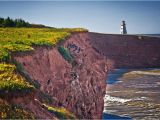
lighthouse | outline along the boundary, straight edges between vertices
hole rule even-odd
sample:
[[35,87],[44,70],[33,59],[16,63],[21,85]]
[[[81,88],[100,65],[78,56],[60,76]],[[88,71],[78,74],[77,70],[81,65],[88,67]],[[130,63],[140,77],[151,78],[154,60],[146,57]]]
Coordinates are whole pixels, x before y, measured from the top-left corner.
[[122,21],[120,30],[120,34],[127,34],[126,26],[125,21]]

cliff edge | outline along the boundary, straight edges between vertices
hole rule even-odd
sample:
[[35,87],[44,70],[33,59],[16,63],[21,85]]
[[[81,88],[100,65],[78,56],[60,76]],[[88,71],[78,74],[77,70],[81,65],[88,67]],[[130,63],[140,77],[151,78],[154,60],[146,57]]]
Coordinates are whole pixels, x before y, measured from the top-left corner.
[[[13,59],[22,65],[25,75],[28,75],[32,80],[37,82],[40,86],[38,91],[40,91],[46,94],[51,97],[55,101],[50,105],[67,108],[70,111],[75,114],[77,118],[86,118],[91,119],[102,118],[102,115],[104,103],[103,98],[105,94],[106,86],[106,76],[107,68],[106,64],[107,64],[106,58],[102,55],[95,51],[91,45],[88,33],[75,33],[77,34],[72,34],[70,38],[65,41],[60,43],[55,47],[36,47],[34,51],[26,54],[24,53],[17,53],[13,55]],[[42,118],[41,114],[37,114],[36,110],[32,109],[32,105],[25,106],[35,114],[37,118]],[[35,95],[33,100],[37,100],[39,95]],[[31,103],[26,103],[29,104]]]

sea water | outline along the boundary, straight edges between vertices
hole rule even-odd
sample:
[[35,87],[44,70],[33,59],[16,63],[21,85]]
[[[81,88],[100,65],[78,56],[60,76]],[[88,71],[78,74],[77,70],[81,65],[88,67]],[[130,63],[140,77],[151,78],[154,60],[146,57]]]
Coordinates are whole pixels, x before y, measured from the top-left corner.
[[[107,85],[106,94],[104,98],[104,110],[103,119],[159,119],[160,117],[160,100],[159,102],[160,96],[160,73],[157,72],[155,75],[155,73],[144,71],[147,70],[155,70],[151,68],[149,69],[117,69],[113,72],[109,73],[107,81]],[[130,74],[125,74],[128,73]]]

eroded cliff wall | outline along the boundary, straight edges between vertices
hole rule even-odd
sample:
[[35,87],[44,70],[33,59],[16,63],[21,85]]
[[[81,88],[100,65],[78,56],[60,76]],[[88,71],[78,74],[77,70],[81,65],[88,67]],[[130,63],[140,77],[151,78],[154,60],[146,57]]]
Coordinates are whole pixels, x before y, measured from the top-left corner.
[[[30,103],[24,105],[34,113],[35,113],[37,118],[53,118],[47,115],[48,113],[42,116],[43,108],[34,100],[39,100],[39,97],[42,91],[47,95],[51,96],[54,101],[52,104],[58,107],[64,107],[75,114],[79,118],[86,118],[90,119],[97,118],[102,118],[102,115],[104,103],[103,98],[105,94],[106,86],[106,79],[107,71],[116,68],[134,68],[141,67],[139,68],[150,67],[160,67],[160,38],[138,36],[124,35],[116,35],[93,33],[76,33],[66,40],[55,47],[35,47],[35,51],[27,53],[18,53],[13,55],[13,59],[20,63],[23,66],[25,74],[29,76],[33,81],[37,81],[40,85],[40,87]],[[57,50],[61,45],[68,50],[74,60],[75,61],[71,63],[64,58],[64,56]],[[42,109],[39,112],[36,108]]]
[[[80,33],[78,34],[74,34],[67,40],[53,48],[41,47],[36,47],[34,51],[30,53],[26,54],[20,53],[14,55],[13,59],[20,63],[24,67],[25,74],[29,75],[31,79],[37,81],[40,85],[40,90],[46,94],[52,97],[55,101],[54,105],[67,108],[70,111],[74,113],[79,118],[102,118],[102,115],[104,103],[103,98],[105,93],[106,87],[106,82],[105,84],[107,68],[106,64],[107,64],[106,58],[102,55],[95,51],[91,45],[90,40],[88,33]],[[59,52],[58,49],[59,46],[63,46],[69,50],[71,55],[74,59],[74,65],[65,60]]]
[[137,68],[156,67],[160,67],[160,38],[152,37],[141,36],[131,35],[123,35],[105,34],[93,33],[89,33],[89,37],[91,41],[93,47],[102,54],[104,54],[108,60],[108,64],[110,67],[117,68]]

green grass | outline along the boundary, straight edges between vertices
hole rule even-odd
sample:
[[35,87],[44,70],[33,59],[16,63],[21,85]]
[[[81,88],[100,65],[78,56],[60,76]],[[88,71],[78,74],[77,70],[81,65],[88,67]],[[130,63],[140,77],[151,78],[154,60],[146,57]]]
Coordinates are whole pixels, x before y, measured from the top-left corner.
[[9,57],[11,52],[20,51],[29,51],[34,50],[32,46],[34,45],[43,46],[43,45],[52,46],[56,45],[56,43],[63,40],[71,34],[69,33],[76,32],[84,32],[88,31],[86,29],[78,28],[68,29],[70,28],[63,28],[59,29],[55,28],[0,28],[0,61],[5,61],[10,58]]
[[35,119],[35,118],[31,112],[30,114],[30,112],[25,110],[21,107],[19,106],[11,105],[1,99],[0,100],[0,119]]
[[76,119],[75,115],[70,112],[64,108],[52,107],[45,104],[42,105],[45,106],[48,110],[50,112],[54,114],[57,118],[62,119]]
[[57,32],[50,30],[52,29],[42,28],[44,29],[40,28],[0,28],[0,59],[1,61],[5,61],[9,56],[11,52],[20,51],[28,51],[35,50],[31,47],[34,45],[46,45],[51,46],[55,45],[58,41],[63,40],[71,34],[67,32]]
[[16,70],[16,69],[15,65],[8,64],[2,63],[0,63],[0,92],[3,93],[5,91],[11,92],[15,92],[19,91],[22,92],[26,92],[30,91],[34,89],[34,87],[27,82],[26,81],[22,76],[15,72]]

